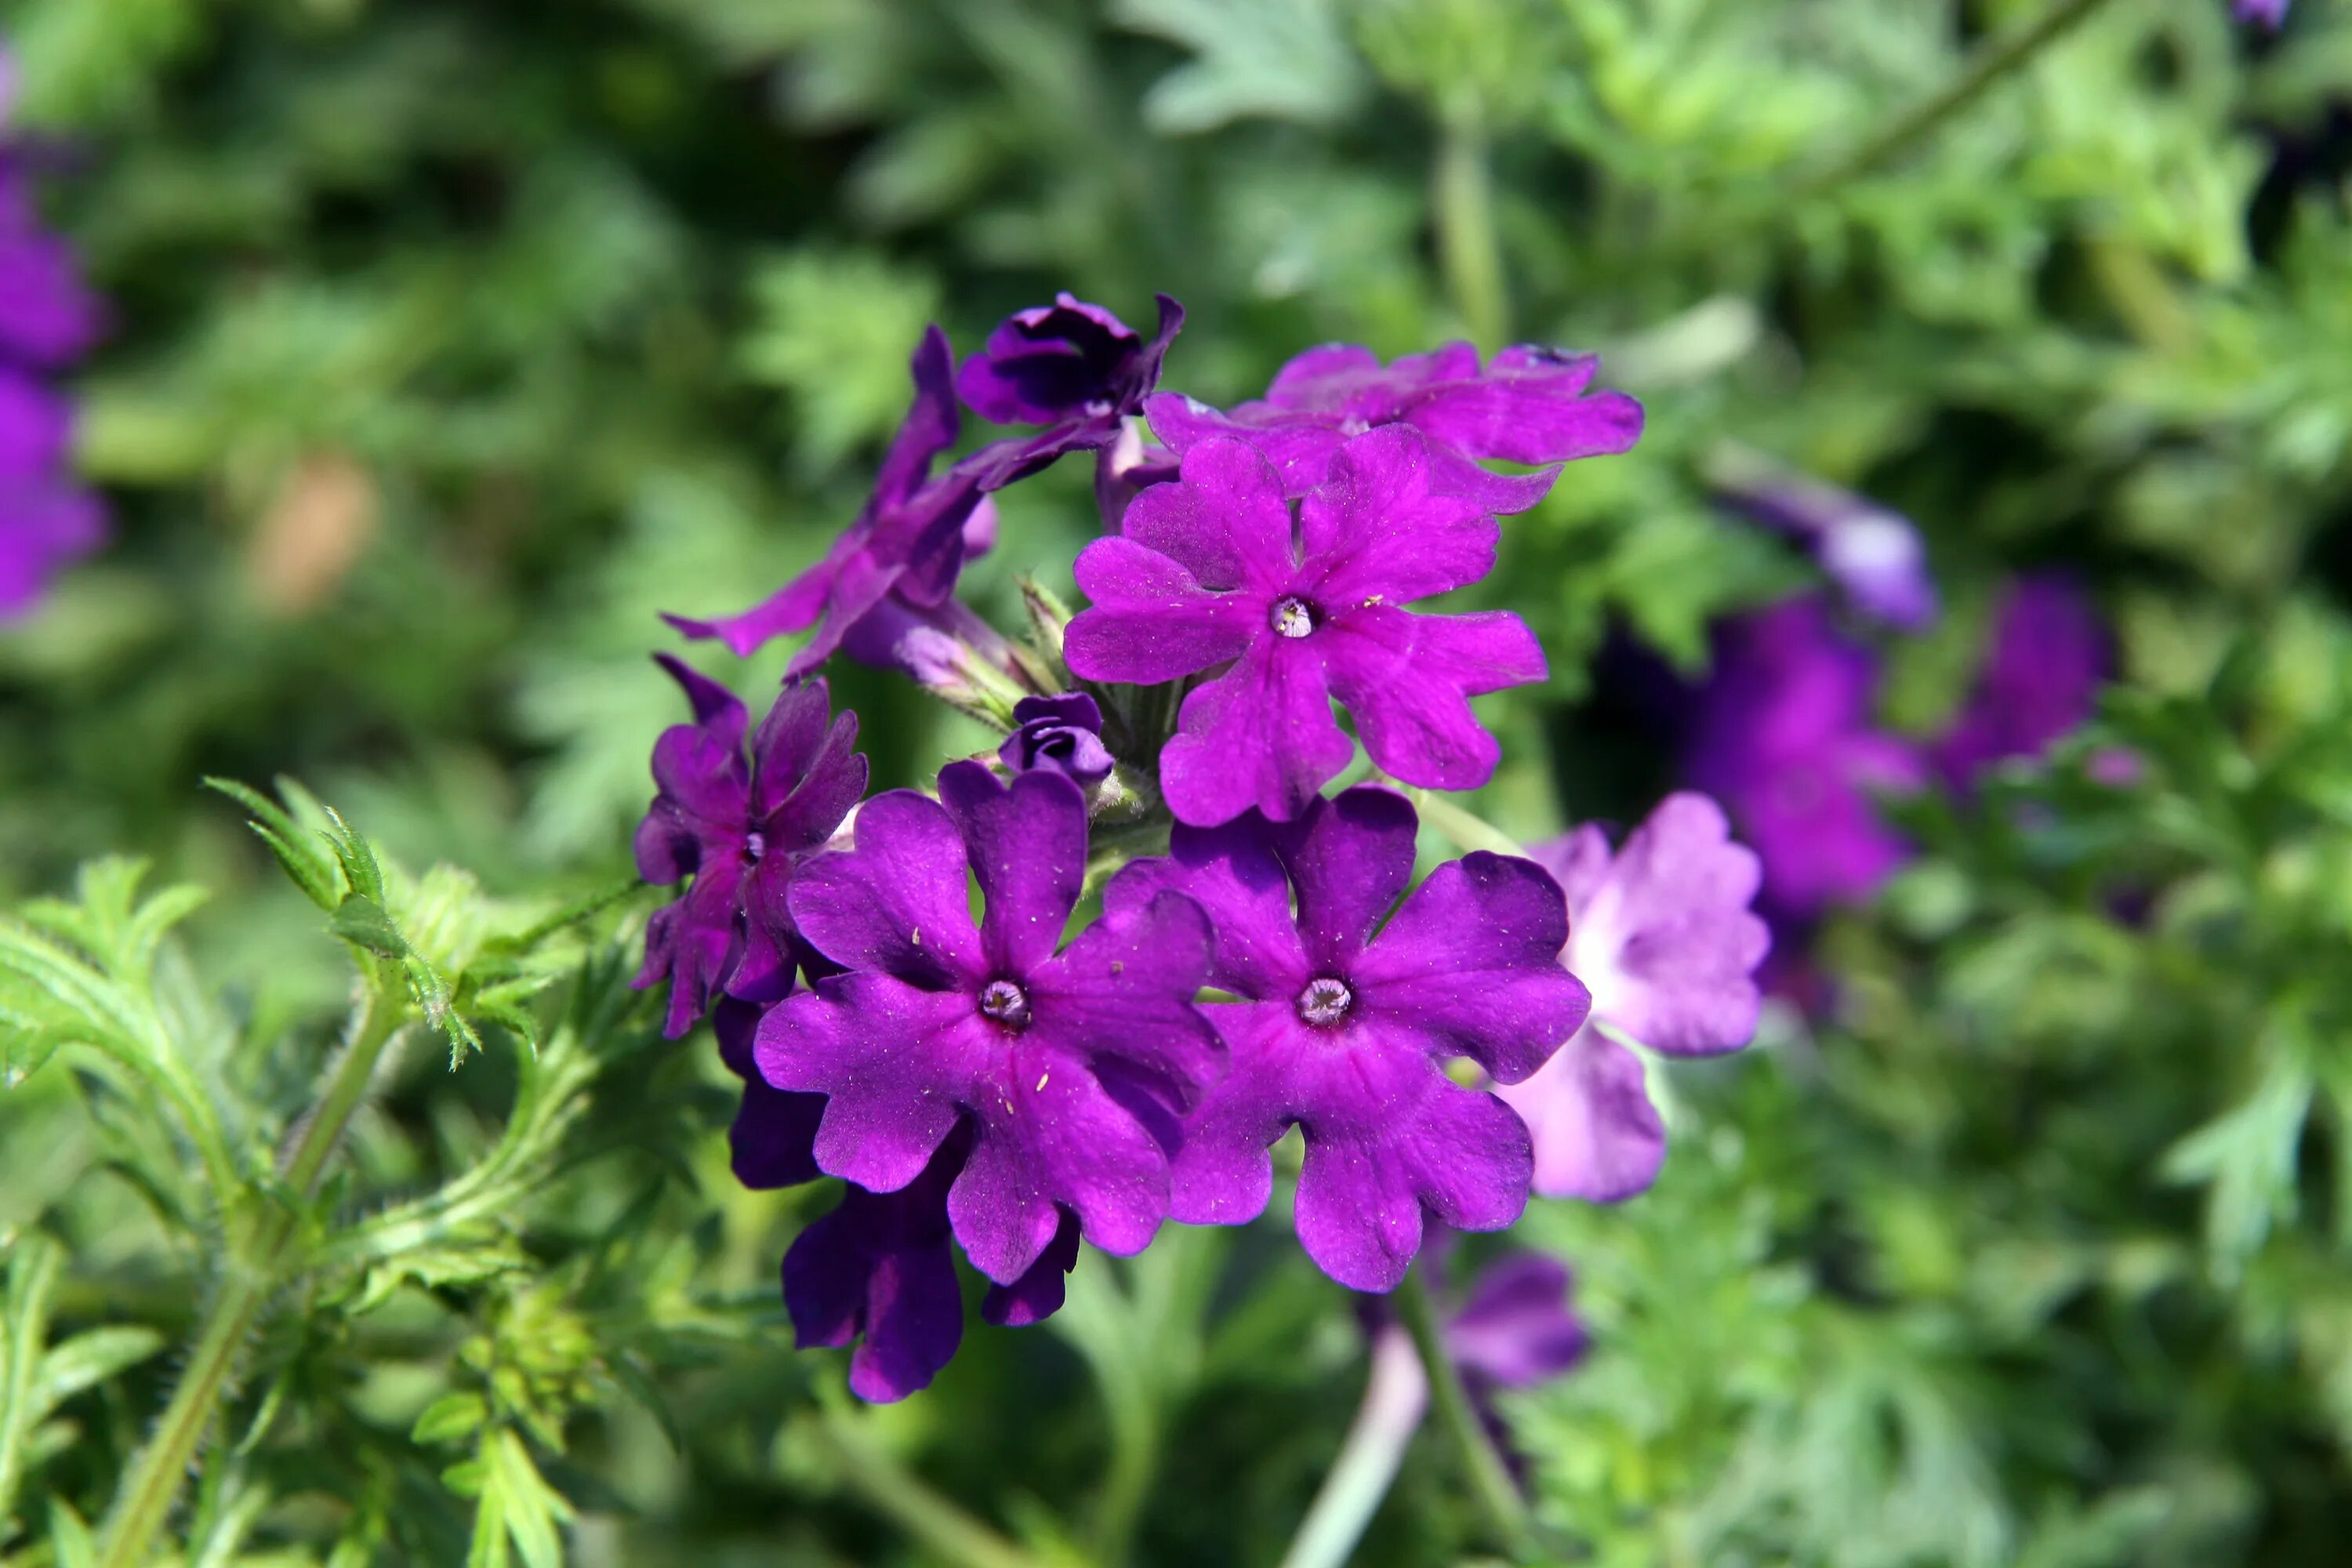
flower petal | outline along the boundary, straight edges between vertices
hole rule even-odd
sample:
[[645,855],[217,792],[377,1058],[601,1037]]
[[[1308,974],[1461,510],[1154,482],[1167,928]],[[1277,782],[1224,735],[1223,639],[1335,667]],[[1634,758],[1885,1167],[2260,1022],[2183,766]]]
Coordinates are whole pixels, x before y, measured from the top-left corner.
[[1654,1182],[1664,1157],[1664,1128],[1646,1092],[1643,1065],[1633,1053],[1593,1029],[1586,1029],[1533,1076],[1518,1084],[1497,1087],[1495,1091],[1527,1123],[1535,1153],[1533,1191],[1549,1197],[1614,1203],[1643,1191]]
[[1177,732],[1160,754],[1161,784],[1167,805],[1179,821],[1202,826],[1225,821],[1254,806],[1274,820],[1286,820],[1304,809],[1326,783],[1348,765],[1355,749],[1332,715],[1321,663],[1305,648],[1306,640],[1267,638],[1250,648],[1227,672],[1196,688],[1182,702]]
[[1198,903],[1180,892],[1163,890],[1139,908],[1107,913],[1059,955],[1034,971],[1028,986],[1036,1018],[1032,1029],[1090,1058],[1112,1058],[1135,1065],[1163,1084],[1174,1110],[1188,1110],[1204,1086],[1222,1075],[1224,1064],[1221,1043],[1192,1003],[1209,972],[1213,939],[1208,917]]
[[1311,975],[1291,910],[1291,894],[1286,874],[1273,847],[1274,836],[1262,816],[1250,813],[1219,826],[1204,828],[1178,824],[1172,831],[1170,857],[1133,861],[1113,878],[1103,891],[1106,915],[1124,919],[1139,913],[1165,889],[1192,896],[1208,914],[1213,930],[1214,956],[1208,978],[1218,986],[1256,999],[1293,996]]
[[1055,1239],[1063,1206],[1077,1214],[1085,1238],[1105,1252],[1129,1257],[1148,1245],[1169,1209],[1167,1156],[1139,1123],[1105,1090],[1076,1054],[1033,1038],[1016,1052],[1017,1070],[992,1102],[973,1107],[979,1128],[971,1155],[949,1194],[950,1221],[975,1268],[999,1285],[1019,1281]]
[[1588,355],[1565,355],[1522,348],[1500,353],[1483,376],[1433,388],[1413,400],[1403,417],[1428,435],[1474,457],[1527,463],[1548,463],[1627,451],[1639,440],[1644,416],[1640,403],[1620,392],[1585,393],[1598,363]]
[[1436,489],[1444,478],[1433,465],[1429,444],[1410,426],[1391,424],[1349,440],[1333,458],[1327,480],[1301,502],[1301,532],[1318,597],[1335,614],[1342,605],[1385,604],[1396,606],[1475,584],[1494,569],[1499,527],[1472,501]]
[[[1093,605],[1073,619],[1066,630],[1065,655],[1072,672],[1087,680],[1158,685],[1210,668],[1240,655],[1263,623],[1258,601],[1245,595],[1208,591],[1178,562],[1115,535],[1091,542],[1076,558],[1076,579]],[[1160,484],[1144,495],[1173,487]]]
[[1380,605],[1339,615],[1315,636],[1329,674],[1331,689],[1353,718],[1368,752],[1385,772],[1402,782],[1447,791],[1478,788],[1490,779],[1500,756],[1499,742],[1479,723],[1467,697],[1544,679],[1547,669],[1540,647],[1519,617],[1505,611],[1456,616],[1420,616]]
[[1297,892],[1297,928],[1305,950],[1309,974],[1346,974],[1353,966],[1376,928],[1412,881],[1418,821],[1411,804],[1396,792],[1373,785],[1356,785],[1331,799],[1314,803],[1294,828],[1278,840],[1278,853]]
[[994,1036],[963,993],[923,990],[884,973],[855,973],[830,978],[774,1005],[762,1020],[755,1036],[754,1055],[761,1075],[776,1089],[824,1094],[829,1098],[813,1146],[820,1168],[876,1192],[896,1191],[915,1179],[954,1128],[975,1076],[975,1063],[988,1057]]
[[989,975],[1023,981],[1055,952],[1083,884],[1087,851],[1087,825],[1084,793],[1073,781],[1044,770],[1018,774],[1007,785],[983,763],[964,760],[942,769],[937,781],[941,801],[963,837],[985,902],[981,934]]
[[935,989],[960,978],[982,979],[982,948],[969,911],[965,845],[945,808],[913,791],[898,790],[875,797],[860,809],[855,822],[855,847],[845,852],[818,856],[803,866],[789,894],[790,914],[803,937],[823,955],[848,969],[879,971]]
[[1077,1264],[1082,1233],[1076,1216],[1065,1210],[1054,1239],[1029,1269],[1010,1285],[991,1284],[984,1294],[981,1309],[983,1321],[997,1327],[1029,1327],[1052,1316],[1065,1303],[1066,1277]]
[[1122,536],[1181,563],[1203,587],[1215,591],[1248,588],[1272,592],[1288,581],[1296,567],[1290,514],[1280,477],[1255,447],[1243,440],[1222,437],[1204,442],[1183,454],[1178,481],[1151,487],[1134,498],[1121,522]]
[[1433,1052],[1469,1057],[1499,1082],[1523,1080],[1577,1033],[1590,1011],[1590,997],[1583,984],[1559,965],[1557,955],[1569,932],[1564,904],[1557,886],[1534,862],[1480,851],[1440,867],[1414,891],[1354,966],[1362,1012],[1391,1027],[1412,1031]]

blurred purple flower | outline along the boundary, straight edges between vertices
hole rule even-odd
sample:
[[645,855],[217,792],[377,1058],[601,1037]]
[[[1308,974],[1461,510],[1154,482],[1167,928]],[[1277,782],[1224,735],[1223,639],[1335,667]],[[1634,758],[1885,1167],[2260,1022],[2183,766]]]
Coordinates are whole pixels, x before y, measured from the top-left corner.
[[1255,447],[1233,438],[1203,441],[1185,456],[1181,480],[1147,489],[1129,507],[1120,535],[1094,542],[1077,557],[1076,579],[1094,605],[1070,622],[1064,648],[1071,670],[1087,680],[1158,684],[1226,666],[1190,692],[1160,760],[1161,787],[1175,816],[1195,826],[1223,822],[1254,806],[1277,821],[1300,814],[1355,750],[1330,711],[1333,699],[1349,708],[1370,758],[1397,780],[1436,788],[1474,789],[1492,776],[1500,748],[1474,715],[1468,698],[1544,678],[1543,652],[1520,618],[1505,611],[1443,616],[1410,614],[1403,605],[1479,581],[1494,565],[1499,530],[1476,502],[1436,489],[1444,476],[1431,444],[1411,428],[1385,427],[1349,441],[1330,458],[1328,477],[1294,510],[1272,466]]
[[1946,735],[1933,747],[1936,764],[1948,788],[1965,794],[1988,769],[2004,759],[2037,756],[2052,742],[2073,731],[2090,718],[2111,664],[2106,630],[2084,594],[2063,576],[2044,574],[2018,577],[2005,586],[1994,610],[1989,645],[1972,694]]
[[[1343,443],[1370,429],[1395,423],[1412,425],[1430,439],[1434,490],[1472,500],[1486,512],[1522,512],[1543,499],[1564,460],[1630,450],[1640,436],[1643,414],[1638,402],[1614,390],[1587,395],[1598,359],[1526,344],[1503,350],[1483,371],[1475,346],[1458,341],[1428,354],[1405,356],[1384,367],[1368,348],[1341,344],[1324,345],[1294,357],[1277,374],[1264,398],[1222,412],[1181,395],[1161,394],[1144,400],[1155,436],[1181,457],[1215,437],[1238,436],[1256,445],[1278,470],[1286,495],[1302,496],[1324,482]],[[1505,476],[1483,469],[1473,458],[1554,465],[1535,474]]]
[[1059,696],[1025,698],[1016,704],[1013,714],[1018,727],[1001,745],[998,756],[1007,768],[1016,773],[1044,768],[1063,773],[1083,786],[1097,783],[1110,773],[1115,763],[1100,737],[1103,714],[1093,698],[1082,692]]
[[1533,863],[1479,852],[1440,867],[1382,923],[1412,879],[1417,823],[1411,805],[1390,790],[1361,785],[1312,804],[1288,825],[1253,813],[1219,828],[1176,827],[1169,858],[1133,862],[1105,890],[1107,910],[1135,913],[1176,889],[1196,898],[1216,924],[1213,984],[1245,1000],[1204,1008],[1231,1050],[1231,1070],[1187,1120],[1173,1169],[1173,1215],[1187,1224],[1243,1224],[1263,1212],[1272,1191],[1271,1145],[1296,1123],[1307,1142],[1296,1204],[1297,1232],[1310,1258],[1339,1282],[1381,1292],[1398,1284],[1421,1245],[1425,1215],[1462,1230],[1501,1230],[1523,1212],[1533,1164],[1526,1126],[1491,1094],[1454,1082],[1443,1062],[1465,1056],[1498,1082],[1521,1082],[1578,1030],[1589,1009],[1586,989],[1558,963],[1568,923],[1559,889]]
[[106,512],[96,497],[74,484],[70,469],[73,414],[69,401],[44,382],[96,342],[103,322],[100,304],[83,284],[64,242],[42,231],[24,162],[5,141],[15,89],[14,60],[0,47],[0,621],[31,611],[58,570],[96,550],[106,536]]
[[1919,531],[1911,520],[1855,493],[1752,460],[1726,458],[1717,464],[1709,475],[1722,499],[1741,512],[1801,542],[1858,612],[1897,630],[1925,630],[1937,618],[1938,597]]
[[825,681],[787,683],[745,750],[747,710],[729,690],[667,656],[656,656],[690,700],[695,721],[672,727],[658,738],[652,759],[657,794],[635,834],[635,853],[639,873],[648,883],[667,884],[694,878],[687,892],[647,921],[646,963],[635,983],[641,989],[667,980],[671,988],[665,1029],[672,1039],[684,1035],[719,995],[761,1004],[783,996],[793,985],[797,940],[784,895],[810,853],[830,838],[867,786],[867,761],[855,751],[858,721],[848,711],[831,719]]
[[1879,668],[1874,655],[1836,632],[1821,600],[1808,596],[1737,618],[1717,629],[1713,676],[1697,696],[1686,744],[1685,773],[1692,784],[1720,800],[1762,863],[1763,900],[1773,915],[1801,918],[1874,894],[1908,856],[1908,847],[1879,816],[1872,792],[1916,790],[1926,779],[1917,749],[1872,722]]
[[1573,1367],[1590,1349],[1590,1334],[1570,1307],[1573,1278],[1566,1265],[1554,1257],[1517,1251],[1495,1259],[1474,1278],[1466,1293],[1444,1327],[1444,1345],[1476,1395],[1500,1389],[1526,1390],[1559,1378]]
[[2233,14],[2239,21],[2258,22],[2274,30],[2284,26],[2291,0],[2232,0]]
[[[1068,1213],[1097,1247],[1123,1256],[1143,1248],[1169,1211],[1165,1133],[1223,1064],[1214,1034],[1192,1005],[1209,962],[1211,930],[1199,907],[1175,895],[1097,922],[1057,952],[1083,880],[1087,849],[1086,806],[1077,784],[1049,770],[1022,773],[1008,787],[982,764],[966,761],[941,771],[939,802],[902,790],[868,801],[856,818],[854,849],[814,860],[793,885],[790,910],[806,941],[845,971],[779,1005],[761,1021],[755,1047],[759,1068],[773,1087],[829,1095],[814,1149],[820,1167],[877,1194],[915,1182],[958,1125],[970,1121],[972,1149],[947,1193],[950,1229],[982,1273],[1013,1287],[1053,1245]],[[986,911],[975,929],[967,900],[967,876],[979,881]]]
[[1605,833],[1591,824],[1530,851],[1563,889],[1570,929],[1560,960],[1591,992],[1591,1016],[1574,1039],[1527,1080],[1495,1089],[1527,1122],[1534,1148],[1536,1193],[1612,1203],[1644,1190],[1654,1181],[1664,1155],[1664,1129],[1646,1093],[1639,1057],[1595,1026],[1605,1026],[1658,1051],[1683,1056],[1712,1055],[1741,1047],[1754,1037],[1760,1002],[1756,973],[1771,945],[1767,926],[1750,909],[1762,879],[1758,856],[1731,840],[1723,810],[1705,795],[1685,792],[1669,795],[1612,856]]
[[1165,354],[1184,317],[1181,305],[1166,295],[1157,296],[1160,321],[1156,335],[1148,342],[1105,308],[1082,301],[1064,290],[1051,306],[1030,307],[1009,317],[992,332],[982,351],[966,358],[957,375],[957,391],[966,405],[990,423],[1048,425],[1101,422],[1100,435],[1109,439],[1124,415],[1134,413],[1157,384]]

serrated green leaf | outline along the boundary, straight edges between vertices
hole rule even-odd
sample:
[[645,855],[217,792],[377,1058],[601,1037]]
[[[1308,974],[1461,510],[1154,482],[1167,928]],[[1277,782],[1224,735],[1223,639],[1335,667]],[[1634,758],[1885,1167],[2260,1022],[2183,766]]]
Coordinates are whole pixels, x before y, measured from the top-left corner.
[[410,955],[407,943],[383,907],[371,898],[356,892],[346,896],[336,908],[328,928],[332,935],[383,957],[403,961]]

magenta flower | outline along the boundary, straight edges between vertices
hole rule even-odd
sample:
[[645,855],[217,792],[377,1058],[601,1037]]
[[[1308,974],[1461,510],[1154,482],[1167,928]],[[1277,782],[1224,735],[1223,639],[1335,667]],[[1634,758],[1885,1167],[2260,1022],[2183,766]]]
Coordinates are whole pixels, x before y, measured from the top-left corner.
[[1513,1224],[1525,1207],[1533,1164],[1527,1127],[1491,1094],[1454,1082],[1443,1062],[1466,1057],[1499,1083],[1525,1080],[1584,1023],[1590,997],[1557,957],[1569,931],[1560,891],[1535,864],[1480,852],[1440,867],[1381,924],[1412,877],[1417,821],[1405,799],[1382,788],[1358,785],[1281,825],[1255,814],[1216,828],[1177,827],[1169,858],[1132,863],[1105,890],[1111,914],[1144,910],[1172,889],[1193,896],[1216,922],[1215,984],[1245,999],[1204,1009],[1231,1050],[1231,1069],[1187,1120],[1173,1172],[1173,1215],[1186,1223],[1244,1224],[1264,1210],[1272,1191],[1271,1145],[1296,1123],[1307,1142],[1296,1206],[1297,1231],[1310,1258],[1339,1282],[1361,1290],[1387,1291],[1403,1277],[1422,1242],[1425,1215],[1463,1230],[1496,1230]]
[[[67,246],[41,229],[25,169],[0,141],[0,621],[31,610],[58,570],[98,548],[107,532],[104,509],[97,498],[75,484],[70,471],[72,409],[66,397],[51,390],[43,378],[71,362],[95,341],[102,325],[100,303],[83,285]],[[0,49],[0,136],[5,133],[13,87],[13,62]]]
[[1537,1194],[1612,1203],[1643,1190],[1654,1181],[1664,1153],[1664,1128],[1646,1094],[1641,1059],[1599,1025],[1672,1056],[1710,1055],[1738,1048],[1753,1038],[1760,1001],[1755,974],[1771,946],[1767,925],[1750,910],[1762,878],[1758,856],[1732,841],[1723,811],[1706,796],[1686,792],[1669,795],[1612,855],[1603,830],[1590,824],[1531,851],[1564,891],[1570,931],[1559,959],[1591,990],[1591,1017],[1575,1037],[1529,1079],[1495,1090],[1526,1122],[1533,1142]]
[[1050,425],[1087,421],[1109,421],[1101,433],[1108,438],[1121,416],[1135,412],[1157,384],[1165,354],[1184,317],[1181,305],[1164,294],[1157,297],[1160,326],[1148,342],[1105,308],[1082,301],[1064,290],[1053,305],[1029,308],[1006,318],[991,334],[982,352],[967,357],[957,375],[957,391],[966,405],[990,423]]
[[1015,705],[1013,715],[1018,727],[1000,746],[999,758],[1008,769],[1017,773],[1044,768],[1062,773],[1083,786],[1099,782],[1112,772],[1113,759],[1101,740],[1102,714],[1094,699],[1083,692],[1059,696],[1024,698]]
[[2089,719],[2111,664],[2106,633],[2094,608],[2077,587],[2062,576],[2042,575],[2018,578],[2005,587],[1996,606],[1989,648],[1970,698],[1934,752],[1936,763],[1949,788],[1965,793],[1985,771],[2004,759],[2036,756]]
[[[935,326],[929,329],[909,362],[916,392],[908,414],[887,450],[868,503],[824,559],[759,605],[736,616],[706,621],[668,615],[665,618],[691,639],[718,638],[739,656],[747,656],[777,636],[817,627],[810,642],[794,656],[787,673],[802,675],[821,666],[869,613],[895,595],[916,607],[936,606],[950,595],[968,554],[977,552],[966,533],[983,499],[980,475],[954,467],[934,479],[930,472],[934,459],[955,444],[961,422],[954,395],[952,357],[946,335]],[[992,518],[980,526],[992,531]]]
[[1839,636],[1819,599],[1800,598],[1734,621],[1718,630],[1713,678],[1698,696],[1685,754],[1685,777],[1721,802],[1761,860],[1764,896],[1775,915],[1801,918],[1871,896],[1909,855],[1908,847],[1880,817],[1872,792],[1914,791],[1924,783],[1924,768],[1914,746],[1873,723],[1878,666],[1868,650]]
[[[1457,341],[1431,353],[1407,356],[1384,367],[1369,349],[1339,343],[1315,348],[1293,358],[1277,374],[1264,398],[1222,412],[1179,395],[1160,394],[1144,401],[1156,437],[1181,456],[1220,436],[1238,436],[1256,445],[1276,467],[1286,494],[1301,496],[1323,483],[1342,444],[1366,431],[1402,422],[1429,437],[1435,489],[1474,500],[1483,511],[1522,512],[1544,498],[1564,460],[1628,451],[1640,437],[1643,411],[1633,398],[1613,391],[1587,395],[1598,359],[1526,345],[1506,349],[1482,372],[1475,346]],[[1529,475],[1500,476],[1477,466],[1480,458],[1555,466]]]
[[1334,698],[1349,709],[1371,759],[1397,780],[1442,789],[1474,789],[1492,776],[1500,748],[1474,715],[1467,698],[1545,678],[1546,664],[1537,641],[1517,616],[1502,612],[1444,616],[1410,614],[1404,605],[1479,581],[1494,565],[1499,530],[1476,502],[1438,490],[1444,469],[1417,431],[1391,426],[1352,439],[1331,457],[1328,478],[1299,503],[1297,525],[1274,467],[1249,444],[1226,438],[1202,442],[1184,457],[1181,479],[1144,489],[1128,508],[1121,535],[1092,542],[1076,559],[1076,582],[1093,601],[1068,626],[1064,652],[1072,671],[1088,680],[1156,685],[1226,666],[1189,693],[1160,763],[1161,786],[1173,815],[1191,825],[1215,825],[1255,806],[1277,821],[1299,815],[1354,753],[1330,710]]
[[1547,1255],[1514,1251],[1494,1260],[1474,1277],[1460,1306],[1449,1317],[1443,1330],[1444,1343],[1475,1396],[1484,1397],[1499,1389],[1526,1390],[1554,1380],[1570,1371],[1590,1349],[1590,1334],[1570,1307],[1573,1279],[1565,1263]]
[[1932,626],[1938,613],[1938,596],[1919,530],[1909,519],[1853,492],[1801,476],[1739,465],[1716,475],[1717,490],[1729,504],[1755,520],[1789,535],[1803,545],[1858,613],[1898,630],[1916,632]]
[[[814,860],[793,883],[789,903],[801,933],[818,952],[847,971],[778,1005],[760,1026],[755,1055],[772,1086],[830,1096],[814,1148],[821,1168],[879,1194],[913,1183],[960,1123],[971,1125],[972,1147],[947,1195],[950,1227],[977,1268],[998,1284],[1014,1286],[1053,1243],[1067,1210],[1096,1247],[1123,1256],[1143,1248],[1168,1211],[1168,1173],[1161,1136],[1223,1066],[1214,1034],[1192,1005],[1210,960],[1211,928],[1197,905],[1172,894],[1096,924],[1056,952],[1083,881],[1087,849],[1086,807],[1077,784],[1050,771],[1025,772],[1006,786],[978,763],[955,763],[940,774],[940,802],[904,790],[877,796],[859,811],[852,850]],[[967,902],[967,875],[978,880],[986,911],[975,929]]]
[[719,995],[761,1004],[784,995],[793,984],[797,941],[784,894],[810,853],[829,839],[866,788],[867,761],[855,751],[857,720],[847,711],[829,721],[829,692],[824,680],[787,684],[745,750],[746,709],[730,691],[666,655],[656,658],[688,696],[696,720],[664,731],[655,748],[652,767],[658,792],[635,837],[639,873],[648,883],[666,884],[694,878],[685,895],[650,918],[639,988],[667,980],[671,987],[666,1030],[671,1038],[684,1035]]
[[2274,30],[2284,26],[2291,0],[2232,0],[2233,16],[2240,21],[2258,22]]
[[851,1356],[849,1385],[862,1399],[892,1402],[924,1388],[952,1358],[962,1338],[963,1307],[952,1258],[946,1197],[963,1159],[961,1136],[940,1150],[915,1179],[895,1192],[873,1193],[851,1184],[835,1208],[803,1229],[785,1255],[782,1272],[783,1295],[799,1348],[857,1346]]

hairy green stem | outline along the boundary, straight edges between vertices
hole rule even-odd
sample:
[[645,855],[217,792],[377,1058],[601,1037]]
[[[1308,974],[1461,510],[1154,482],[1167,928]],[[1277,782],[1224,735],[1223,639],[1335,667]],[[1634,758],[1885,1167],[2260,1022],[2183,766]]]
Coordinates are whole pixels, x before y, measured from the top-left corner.
[[1373,1340],[1364,1398],[1341,1449],[1282,1560],[1280,1568],[1344,1568],[1389,1491],[1427,1411],[1429,1388],[1410,1334],[1391,1324]]
[[1454,302],[1474,339],[1489,353],[1502,346],[1509,327],[1508,300],[1494,209],[1494,192],[1487,142],[1475,104],[1464,104],[1445,113],[1433,177],[1433,199],[1441,263]]
[[1038,1562],[1021,1547],[933,1489],[866,1436],[862,1419],[837,1406],[823,1411],[819,1426],[836,1460],[840,1478],[877,1512],[892,1521],[943,1561],[961,1568],[1039,1568]]
[[1457,1367],[1446,1352],[1435,1310],[1416,1267],[1397,1288],[1391,1299],[1419,1355],[1440,1424],[1458,1451],[1475,1499],[1498,1544],[1517,1560],[1525,1561],[1534,1553],[1534,1533],[1530,1513],[1515,1480],[1472,1405]]
[[[255,1217],[241,1245],[232,1239],[222,1285],[206,1310],[188,1361],[154,1433],[131,1464],[110,1510],[98,1568],[142,1568],[150,1559],[241,1352],[283,1273],[286,1251],[296,1232],[299,1215],[284,1205],[271,1205]],[[364,1096],[379,1062],[404,1019],[397,977],[381,963],[371,965],[366,993],[345,1047],[280,1173],[286,1186],[304,1199],[314,1195],[330,1157]]]
[[1905,114],[1868,142],[1811,179],[1800,182],[1793,195],[1800,200],[1816,196],[1869,172],[1911,148],[1970,105],[1991,87],[2032,58],[2042,47],[2066,33],[2105,4],[2106,0],[2063,0],[2023,29],[1988,43],[1951,83]]

